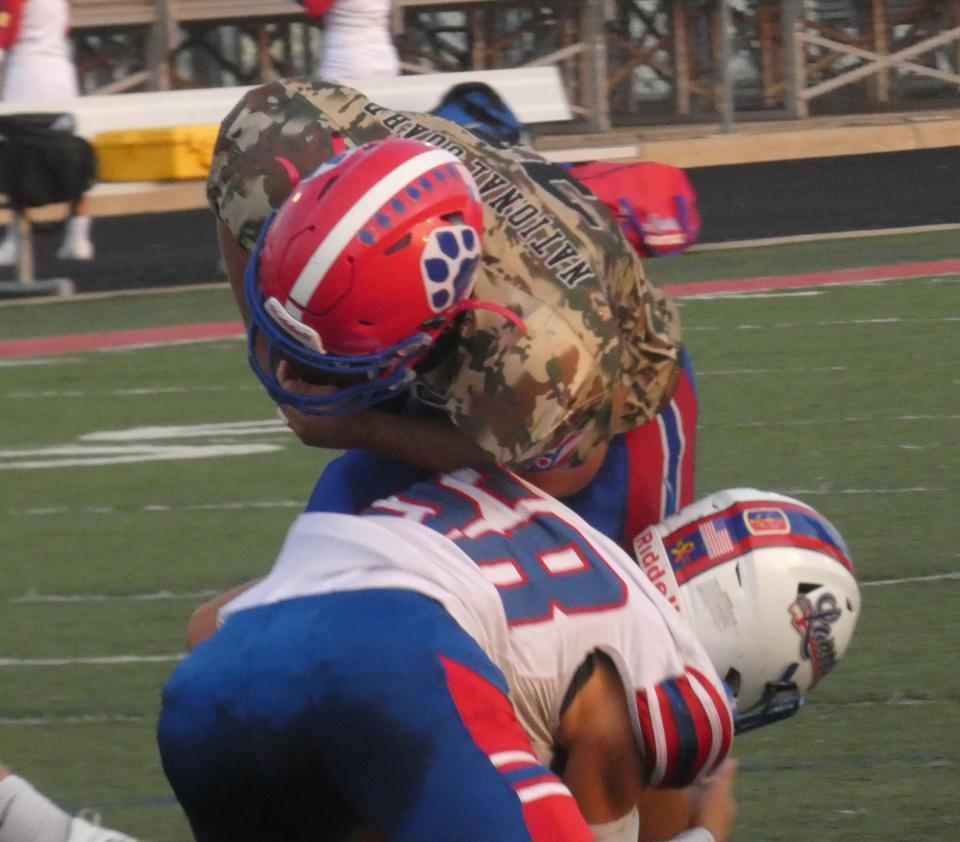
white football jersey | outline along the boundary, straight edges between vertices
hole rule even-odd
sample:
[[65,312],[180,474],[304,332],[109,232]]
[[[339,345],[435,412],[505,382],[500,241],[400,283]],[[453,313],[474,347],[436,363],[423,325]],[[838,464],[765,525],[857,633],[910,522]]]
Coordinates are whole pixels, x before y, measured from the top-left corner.
[[67,0],[26,0],[22,8],[22,14],[18,36],[13,48],[17,52],[61,58],[68,58],[68,43],[66,37],[69,25],[69,5]]
[[416,485],[405,492],[376,503],[360,517],[321,513],[301,515],[292,528],[277,562],[267,578],[223,608],[221,620],[244,608],[305,595],[371,588],[408,588],[438,600],[505,674],[515,708],[542,762],[550,764],[564,698],[577,670],[594,651],[602,652],[615,663],[626,691],[638,741],[644,753],[654,786],[684,786],[725,758],[732,738],[732,716],[722,685],[700,643],[674,609],[625,552],[559,502],[507,472],[465,469]]
[[66,0],[27,0],[24,4],[15,40],[5,59],[0,97],[3,101],[31,103],[48,102],[55,103],[75,97],[79,94],[76,70],[70,58],[67,36],[69,21],[69,8]]
[[318,74],[324,79],[337,81],[399,75],[400,71],[398,54],[392,40],[390,30],[390,0],[336,0],[324,17],[323,49]]

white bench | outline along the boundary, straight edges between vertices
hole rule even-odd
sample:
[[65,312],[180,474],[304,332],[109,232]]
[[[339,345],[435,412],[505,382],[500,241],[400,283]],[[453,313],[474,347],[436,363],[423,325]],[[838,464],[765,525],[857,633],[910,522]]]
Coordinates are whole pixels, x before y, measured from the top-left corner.
[[[57,102],[34,103],[0,103],[0,114],[31,112],[65,112],[74,115],[77,134],[92,140],[101,132],[218,124],[250,87],[232,87],[90,96]],[[493,87],[524,124],[570,120],[573,116],[558,68],[547,66],[516,69],[427,74],[359,80],[350,83],[380,105],[399,110],[424,112],[432,110],[451,87],[461,82],[480,81]],[[203,181],[153,182],[99,183],[88,193],[94,216],[205,207]],[[0,292],[67,294],[73,289],[68,280],[36,281],[33,275],[33,259],[29,220],[22,218],[12,220],[22,231],[17,281],[0,283]],[[52,206],[35,214],[36,218],[63,218],[66,206]],[[1,213],[9,223],[11,214]]]
[[[513,69],[441,73],[355,80],[350,83],[378,104],[399,110],[427,112],[437,105],[446,91],[456,84],[471,81],[485,82],[495,89],[522,122],[529,124],[570,120],[573,116],[558,69],[552,66]],[[77,123],[77,133],[89,139],[104,131],[218,124],[249,87],[229,87],[90,96],[70,100],[34,104],[16,103],[0,103],[0,114],[24,112],[67,112],[73,114]]]

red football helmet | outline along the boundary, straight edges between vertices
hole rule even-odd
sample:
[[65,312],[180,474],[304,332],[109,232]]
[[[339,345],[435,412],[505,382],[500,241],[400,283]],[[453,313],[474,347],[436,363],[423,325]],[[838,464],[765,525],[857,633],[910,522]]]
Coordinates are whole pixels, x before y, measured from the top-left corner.
[[275,399],[314,413],[331,414],[375,402],[410,383],[413,366],[471,294],[481,251],[483,209],[474,180],[464,165],[450,152],[418,141],[394,139],[370,143],[332,158],[297,186],[272,219],[267,222],[248,265],[246,292],[255,328],[264,333],[273,348],[299,364],[315,370],[362,376],[366,380],[339,390],[337,394],[308,399],[283,391],[272,372],[263,371],[252,357],[254,368]]

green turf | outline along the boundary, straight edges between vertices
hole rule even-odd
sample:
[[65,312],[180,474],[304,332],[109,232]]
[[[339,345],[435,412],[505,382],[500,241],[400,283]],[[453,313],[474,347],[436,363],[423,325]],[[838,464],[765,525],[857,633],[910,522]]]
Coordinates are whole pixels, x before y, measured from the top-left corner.
[[179,290],[144,295],[136,294],[103,298],[79,296],[74,300],[36,304],[25,302],[9,302],[0,307],[0,338],[7,339],[147,328],[152,327],[240,320],[227,285],[223,284],[210,288],[197,288],[185,295]]
[[[948,744],[960,725],[956,700],[922,705],[904,705],[812,708],[803,712],[795,722],[784,723],[778,733],[744,735],[738,752],[743,768],[739,786],[741,817],[738,839],[784,842],[814,838],[826,842],[873,842],[877,840],[954,840],[960,813],[955,795],[958,781],[956,747]],[[918,727],[917,718],[936,722],[936,726]]]
[[[960,496],[960,282],[953,278],[818,289],[801,294],[684,300],[682,314],[697,372],[702,407],[697,470],[700,493],[742,484],[780,490],[809,500],[841,528],[865,583],[862,618],[850,653],[796,720],[742,737],[735,751],[741,762],[739,840],[895,841],[956,839],[960,716],[960,659],[956,642],[960,581],[945,579],[909,584],[880,584],[886,580],[957,573],[960,568],[955,509]],[[162,348],[69,355],[43,365],[1,366],[0,519],[4,575],[0,581],[0,660],[178,654],[185,620],[202,597],[264,570],[329,453],[305,448],[272,420],[272,409],[247,370],[239,341]],[[190,837],[160,770],[153,734],[160,688],[174,663],[0,665],[0,759],[15,766],[71,808],[92,804],[117,826],[156,842],[182,842]],[[224,290],[0,308],[0,337],[25,336],[233,319],[228,293]],[[946,243],[932,235],[914,239],[872,238],[846,253],[836,244],[758,249],[723,255],[711,276],[703,254],[651,264],[652,275],[667,280],[800,271],[905,259],[948,257]],[[121,464],[15,468],[17,462],[56,460],[49,448],[87,448],[125,443],[142,447],[263,445],[269,451],[244,455]],[[262,429],[243,435],[225,428],[169,440],[156,430],[140,441],[115,435],[142,427],[264,421]],[[50,597],[99,595],[96,602],[49,602]],[[180,593],[178,598],[144,600],[162,591]],[[158,392],[130,394],[138,384]]]
[[646,263],[648,274],[658,283],[674,283],[686,281],[739,278],[786,274],[831,271],[843,269],[943,260],[960,259],[960,232],[954,231],[813,241],[732,249],[709,249],[687,253],[678,257],[650,260]]
[[[90,807],[101,814],[105,825],[116,827],[150,842],[186,842],[192,838],[186,821],[166,783],[155,746],[155,715],[136,720],[106,722],[62,721],[57,724],[29,724],[15,727],[1,726],[0,739],[6,761],[30,776],[33,783],[71,811]],[[126,681],[127,671],[115,670],[110,673],[88,675],[85,682],[88,686],[97,681],[120,684]]]

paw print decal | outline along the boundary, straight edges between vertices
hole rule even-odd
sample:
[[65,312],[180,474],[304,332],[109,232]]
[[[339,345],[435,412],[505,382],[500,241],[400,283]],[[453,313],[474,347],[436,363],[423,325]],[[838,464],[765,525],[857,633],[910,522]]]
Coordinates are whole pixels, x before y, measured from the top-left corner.
[[428,302],[433,312],[440,313],[468,296],[471,292],[476,268],[480,258],[480,242],[476,231],[468,225],[452,225],[432,231],[422,254],[421,265],[423,280]]

